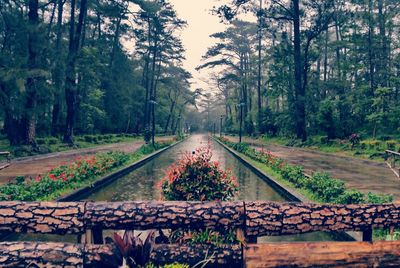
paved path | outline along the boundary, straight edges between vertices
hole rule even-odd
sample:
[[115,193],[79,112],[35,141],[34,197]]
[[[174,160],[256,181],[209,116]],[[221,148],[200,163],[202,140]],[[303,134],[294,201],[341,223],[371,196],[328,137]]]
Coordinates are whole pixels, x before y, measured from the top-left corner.
[[[43,174],[52,168],[61,164],[71,162],[79,156],[86,157],[100,152],[115,151],[120,151],[129,153],[135,151],[145,143],[141,140],[136,140],[136,141],[121,143],[102,145],[91,148],[79,149],[61,152],[21,158],[12,160],[12,165],[0,171],[0,185],[7,182],[18,176],[28,176],[35,177],[39,174]],[[169,137],[161,137],[156,139],[159,141],[172,139]]]
[[[335,178],[344,180],[349,188],[356,188],[364,192],[370,192],[392,194],[396,200],[400,200],[400,179],[396,177],[392,171],[388,168],[386,164],[373,161],[319,152],[314,150],[276,145],[263,143],[261,141],[245,137],[243,141],[248,143],[257,148],[263,148],[268,151],[292,164],[303,166],[306,172],[309,173],[316,171],[323,171],[332,174]],[[239,138],[227,136],[230,141],[238,141]]]

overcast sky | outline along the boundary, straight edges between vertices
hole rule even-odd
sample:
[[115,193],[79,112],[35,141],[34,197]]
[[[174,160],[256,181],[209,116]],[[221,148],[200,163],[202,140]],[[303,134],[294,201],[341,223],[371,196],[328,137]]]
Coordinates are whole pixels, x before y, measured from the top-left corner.
[[191,72],[194,78],[192,87],[193,89],[197,88],[210,89],[207,84],[201,81],[208,79],[208,74],[207,70],[202,70],[198,73],[195,69],[201,62],[201,58],[207,50],[214,42],[213,38],[208,37],[215,32],[223,31],[227,26],[221,23],[217,16],[211,14],[211,9],[215,6],[221,5],[224,1],[212,0],[169,0],[174,6],[180,18],[187,21],[188,25],[183,31],[182,36],[183,43],[186,49],[186,60],[184,63],[184,68],[190,72]]

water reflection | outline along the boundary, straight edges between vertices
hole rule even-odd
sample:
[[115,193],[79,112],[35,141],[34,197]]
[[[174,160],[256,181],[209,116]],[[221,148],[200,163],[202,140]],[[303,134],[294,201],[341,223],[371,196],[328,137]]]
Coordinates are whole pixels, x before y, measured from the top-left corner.
[[[192,135],[189,139],[157,157],[157,158],[113,183],[103,188],[87,197],[88,200],[99,201],[124,201],[147,200],[157,200],[161,198],[161,193],[158,184],[163,177],[169,165],[170,165],[182,156],[186,152],[190,152],[201,146],[207,145],[208,139],[206,135]],[[212,160],[219,162],[222,168],[229,168],[237,178],[240,186],[238,200],[261,200],[284,201],[284,198],[259,178],[250,170],[217,143],[211,142],[213,154]]]

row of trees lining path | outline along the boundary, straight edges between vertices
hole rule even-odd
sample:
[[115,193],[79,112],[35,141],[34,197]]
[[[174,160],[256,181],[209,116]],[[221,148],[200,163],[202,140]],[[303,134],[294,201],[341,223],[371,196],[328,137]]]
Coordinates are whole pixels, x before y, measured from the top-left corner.
[[181,120],[186,115],[186,106],[194,104],[199,92],[191,92],[188,79],[192,76],[181,67],[184,56],[184,49],[178,34],[187,23],[178,18],[173,6],[167,1],[157,0],[103,0],[99,1],[83,0],[9,0],[1,1],[0,10],[0,123],[4,121],[3,130],[12,145],[26,144],[36,146],[36,136],[62,135],[64,142],[73,144],[75,134],[92,133],[153,132],[176,132]]
[[[370,0],[366,1],[344,0],[323,1],[299,0],[284,1],[280,0],[231,0],[228,4],[215,8],[216,13],[224,20],[230,22],[228,30],[211,35],[217,40],[204,56],[205,62],[197,68],[210,68],[215,71],[212,80],[219,91],[215,102],[225,107],[226,130],[237,132],[240,119],[240,110],[243,109],[244,119],[244,129],[247,134],[260,133],[294,135],[305,141],[309,135],[324,134],[330,139],[347,137],[354,132],[364,132],[369,135],[398,133],[400,125],[400,79],[399,29],[398,25],[400,6],[399,1],[389,0]],[[257,17],[256,23],[239,20],[242,12]]]

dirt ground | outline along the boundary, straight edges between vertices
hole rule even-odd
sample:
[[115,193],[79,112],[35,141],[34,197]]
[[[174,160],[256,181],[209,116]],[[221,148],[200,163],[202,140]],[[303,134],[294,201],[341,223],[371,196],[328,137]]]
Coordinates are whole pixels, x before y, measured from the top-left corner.
[[[28,176],[35,177],[46,172],[52,168],[59,165],[70,162],[77,158],[79,156],[86,157],[100,152],[115,151],[120,151],[129,153],[135,151],[145,143],[141,140],[131,142],[102,145],[91,148],[79,149],[62,152],[41,155],[12,160],[11,165],[8,167],[0,171],[0,185],[7,182],[18,176]],[[171,140],[171,137],[161,137],[156,139],[159,141]]]
[[[317,171],[329,172],[333,177],[345,181],[347,186],[351,188],[356,188],[364,192],[369,192],[392,194],[396,200],[400,200],[400,179],[396,177],[392,171],[388,168],[386,164],[373,161],[360,159],[338,155],[319,152],[308,149],[299,148],[268,144],[263,144],[261,141],[248,138],[244,138],[244,141],[250,143],[253,147],[268,150],[275,155],[293,164],[303,166],[307,173],[311,173]],[[233,141],[238,141],[238,138],[226,136]]]

